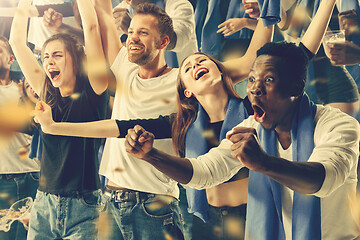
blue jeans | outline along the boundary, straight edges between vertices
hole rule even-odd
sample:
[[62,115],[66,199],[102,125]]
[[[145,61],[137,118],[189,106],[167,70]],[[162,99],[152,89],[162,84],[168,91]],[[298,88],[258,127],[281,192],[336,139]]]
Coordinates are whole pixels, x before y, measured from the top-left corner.
[[145,240],[180,239],[184,239],[183,233],[183,223],[178,204],[179,201],[174,197],[170,203],[166,203],[160,199],[165,196],[163,195],[149,194],[148,199],[141,199],[138,196],[136,201],[120,202],[115,202],[115,200],[106,195],[102,195],[107,201],[107,206],[109,207],[122,234],[120,239],[127,240]]
[[[7,209],[16,201],[28,197],[35,198],[36,191],[39,185],[39,172],[28,172],[30,173],[10,174],[0,174],[0,209]],[[0,231],[0,240],[22,240],[26,239],[27,232],[24,227],[22,223],[16,221],[12,223],[9,232]]]
[[36,197],[31,213],[29,230],[28,235],[28,239],[40,240],[51,239],[63,239],[80,240],[97,239],[97,225],[99,214],[104,208],[105,204],[100,200],[102,199],[100,190],[95,191],[75,192],[66,194],[66,197],[38,191]]
[[246,204],[234,207],[215,207],[209,205],[210,209],[210,215],[211,219],[205,223],[199,218],[194,215],[193,218],[192,239],[195,240],[240,240],[244,239],[244,233],[246,214]]

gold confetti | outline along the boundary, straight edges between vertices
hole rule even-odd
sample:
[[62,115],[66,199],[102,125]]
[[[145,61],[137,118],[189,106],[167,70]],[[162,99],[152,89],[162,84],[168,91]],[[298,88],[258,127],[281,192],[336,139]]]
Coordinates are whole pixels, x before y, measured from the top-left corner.
[[74,93],[69,97],[73,100],[77,100],[80,96],[80,93]]
[[10,205],[14,203],[15,199],[9,195],[10,194],[4,192],[0,192],[0,199],[4,199],[4,200],[8,201],[8,202]]
[[175,238],[167,232],[168,231],[163,230],[164,236],[166,240],[177,240],[177,238]]
[[112,238],[110,238],[111,228],[110,215],[106,212],[101,212],[99,215],[99,217],[97,223],[97,227],[98,231],[99,239],[104,240],[108,240]]
[[163,102],[166,104],[170,104],[171,101],[167,99],[162,99],[162,103]]
[[45,187],[46,183],[46,178],[44,176],[40,176],[39,182],[39,186],[44,187]]
[[219,145],[219,141],[216,136],[213,130],[211,129],[207,129],[202,131],[202,137],[204,138],[208,141],[215,146],[218,146]]
[[118,167],[114,169],[114,172],[122,172],[125,170],[122,168]]
[[17,101],[13,102],[11,102],[5,103],[0,106],[0,132],[4,134],[10,134],[11,132],[15,132],[20,130],[22,129],[27,125],[31,123],[32,118],[31,114],[33,110],[33,108],[28,105],[19,105]]
[[28,148],[24,147],[20,147],[18,151],[18,152],[20,159],[25,160],[29,159],[28,158]]
[[237,217],[228,217],[226,220],[224,225],[225,229],[226,235],[230,236],[233,238],[238,239],[242,239],[244,235],[244,224],[242,219]]
[[217,226],[214,226],[214,230],[213,228],[214,232],[214,235],[219,236],[217,237],[221,236],[222,232],[221,227]]
[[173,199],[173,197],[164,195],[165,196],[157,196],[152,203],[148,204],[147,207],[150,211],[155,211],[166,206],[170,204]]

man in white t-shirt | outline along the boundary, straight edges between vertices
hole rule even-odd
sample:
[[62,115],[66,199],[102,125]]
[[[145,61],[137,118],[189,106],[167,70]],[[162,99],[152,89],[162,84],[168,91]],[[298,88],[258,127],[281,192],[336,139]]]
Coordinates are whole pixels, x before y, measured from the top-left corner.
[[[30,197],[34,198],[39,184],[39,166],[35,160],[27,158],[31,137],[22,133],[16,133],[8,137],[6,143],[0,146],[0,209],[8,209],[16,201],[30,196]],[[9,78],[10,65],[13,63],[14,59],[11,48],[6,38],[0,35],[0,107],[6,107],[7,104],[17,104],[21,97],[19,89],[16,83]],[[5,240],[12,240],[16,239],[21,240],[26,239],[26,231],[23,225],[16,220],[12,225],[9,232],[0,231],[0,239]]]
[[[156,118],[160,115],[168,115],[176,111],[176,82],[178,71],[167,66],[164,56],[165,50],[173,33],[172,21],[168,15],[156,5],[150,4],[139,6],[131,22],[126,47],[122,47],[112,15],[111,1],[97,0],[95,6],[101,29],[104,50],[109,64],[117,80],[116,90],[112,118],[123,120],[142,118]],[[108,197],[110,209],[125,239],[164,239],[166,234],[173,236],[177,239],[183,239],[182,223],[178,205],[179,190],[177,183],[150,165],[127,154],[124,147],[124,139],[107,139],[100,167],[99,173],[110,180],[105,188],[104,195]],[[172,153],[172,139],[159,139],[155,144],[164,151]]]
[[195,22],[193,6],[191,4],[188,0],[151,0],[153,1],[145,0],[127,0],[122,2],[117,6],[113,10],[115,22],[122,38],[124,34],[128,34],[128,29],[134,9],[140,4],[146,2],[154,3],[162,8],[169,16],[173,22],[174,32],[172,40],[166,49],[167,50],[165,57],[169,66],[174,67],[178,67],[187,56],[198,51],[197,46],[197,42],[195,32]]
[[[303,92],[305,83],[308,59],[303,50],[293,44],[292,43],[268,43],[258,51],[257,57],[249,75],[247,94],[254,110],[254,114],[230,131],[218,147],[211,150],[206,154],[195,159],[183,159],[166,154],[152,147],[153,135],[138,126],[129,131],[126,143],[127,151],[149,163],[155,163],[157,168],[177,181],[195,188],[208,188],[228,180],[241,168],[245,166],[250,169],[247,216],[246,223],[246,239],[357,239],[360,234],[354,214],[356,201],[357,168],[359,153],[360,128],[358,122],[353,118],[337,109],[313,104]],[[141,136],[145,137],[141,142],[137,141]]]

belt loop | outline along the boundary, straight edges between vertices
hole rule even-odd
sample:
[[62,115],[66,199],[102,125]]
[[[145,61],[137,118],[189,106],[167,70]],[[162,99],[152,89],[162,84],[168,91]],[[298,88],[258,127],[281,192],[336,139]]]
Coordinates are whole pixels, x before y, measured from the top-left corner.
[[141,200],[140,192],[135,192],[136,196],[136,199],[137,203],[142,203],[142,198]]

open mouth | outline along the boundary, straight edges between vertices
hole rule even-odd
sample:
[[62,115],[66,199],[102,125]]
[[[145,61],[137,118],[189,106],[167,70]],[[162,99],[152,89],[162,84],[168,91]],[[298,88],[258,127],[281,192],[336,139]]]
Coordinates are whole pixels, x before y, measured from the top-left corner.
[[197,80],[203,76],[207,73],[208,73],[208,70],[204,68],[200,69],[196,72],[195,77],[196,81]]
[[132,44],[129,46],[129,50],[132,51],[138,51],[142,50],[143,46],[139,45]]
[[252,105],[252,107],[254,111],[254,117],[257,122],[261,122],[260,123],[264,121],[265,117],[265,112],[260,106],[256,105]]
[[49,71],[52,80],[57,80],[60,74],[60,71],[51,71],[50,73]]

